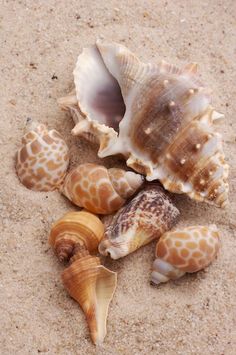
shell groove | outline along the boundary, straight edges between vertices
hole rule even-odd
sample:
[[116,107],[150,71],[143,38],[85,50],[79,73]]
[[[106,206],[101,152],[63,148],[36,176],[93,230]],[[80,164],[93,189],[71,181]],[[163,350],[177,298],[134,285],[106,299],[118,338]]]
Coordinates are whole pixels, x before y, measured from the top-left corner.
[[115,291],[117,280],[117,276],[115,272],[113,272],[102,266],[98,257],[91,256],[87,251],[83,250],[77,253],[72,259],[72,264],[67,268],[66,268],[62,274],[62,280],[64,285],[70,296],[78,302],[82,309],[86,317],[92,340],[97,345],[102,343],[106,334],[106,323],[109,305],[113,297]]
[[103,224],[98,217],[91,213],[86,211],[82,211],[76,212],[72,211],[67,213],[62,217],[54,223],[51,229],[49,237],[49,243],[53,248],[58,258],[62,262],[69,260],[77,251],[78,246],[84,246],[89,252],[93,252],[97,250],[98,245],[102,238],[104,233],[104,228]]
[[[162,61],[157,64],[143,63],[131,52],[123,46],[115,43],[104,43],[97,41],[95,45],[85,49],[79,57],[74,72],[75,89],[76,93],[60,101],[61,106],[72,111],[76,126],[71,132],[76,135],[83,135],[97,140],[100,146],[98,156],[103,157],[120,153],[127,159],[127,165],[142,174],[147,175],[148,180],[159,179],[167,190],[177,193],[185,193],[195,200],[213,203],[218,206],[224,206],[227,200],[228,188],[227,178],[229,168],[225,161],[222,146],[222,136],[216,132],[214,122],[223,116],[211,106],[210,91],[203,87],[196,75],[196,65],[191,63],[181,69]],[[80,116],[80,110],[86,118]]]
[[102,214],[107,214],[115,212],[117,210],[125,203],[126,199],[133,195],[143,182],[142,176],[133,172],[129,172],[122,169],[113,168],[109,169],[100,165],[88,163],[80,165],[74,169],[67,175],[61,190],[64,195],[75,204],[78,206],[83,207],[92,212]]
[[156,259],[153,265],[153,271],[151,275],[151,279],[153,283],[158,284],[162,282],[166,282],[171,279],[176,279],[184,275],[186,272],[191,273],[196,272],[208,266],[215,258],[220,246],[219,234],[216,225],[210,225],[209,227],[203,226],[194,226],[181,229],[174,231],[166,232],[159,240],[156,247]]
[[170,229],[174,225],[179,214],[178,209],[173,204],[169,197],[162,187],[158,184],[147,184],[132,200],[118,211],[113,217],[110,224],[105,231],[104,237],[99,245],[99,252],[103,255],[109,255],[114,259],[120,258],[134,251],[140,247],[150,242],[154,239],[158,238],[166,231]]
[[55,129],[48,131],[45,125],[41,124],[35,125],[35,129],[32,129],[26,133],[22,139],[22,147],[18,150],[16,160],[16,172],[21,182],[28,188],[37,191],[48,191],[53,190],[59,187],[63,181],[69,164],[69,156],[68,154],[69,150],[65,142],[59,133]]

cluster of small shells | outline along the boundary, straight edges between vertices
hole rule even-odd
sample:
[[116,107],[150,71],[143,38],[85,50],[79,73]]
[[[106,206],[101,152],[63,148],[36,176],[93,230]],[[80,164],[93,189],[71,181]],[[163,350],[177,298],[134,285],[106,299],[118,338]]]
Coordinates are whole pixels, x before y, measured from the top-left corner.
[[[151,274],[151,284],[157,284],[180,278],[187,272],[191,273],[201,270],[211,263],[216,256],[220,245],[219,233],[216,226],[195,226],[172,230],[180,214],[167,191],[186,194],[195,201],[204,201],[223,208],[227,201],[229,168],[224,159],[221,135],[215,131],[215,121],[224,116],[211,107],[210,93],[200,82],[196,75],[197,69],[196,64],[190,64],[181,69],[162,61],[156,64],[143,63],[124,46],[114,43],[98,43],[86,49],[79,56],[74,72],[75,90],[58,101],[61,108],[70,112],[75,122],[72,134],[97,142],[99,146],[98,157],[122,154],[132,171],[115,168],[108,169],[101,165],[89,163],[82,164],[68,172],[69,158],[67,145],[58,132],[54,130],[48,131],[44,125],[37,125],[23,136],[22,145],[17,154],[16,170],[20,180],[26,187],[36,191],[47,191],[57,189],[73,203],[85,210],[69,212],[55,222],[50,231],[49,242],[60,261],[70,263],[62,274],[62,281],[69,294],[79,303],[86,316],[93,342],[99,345],[106,335],[106,322],[109,305],[115,291],[117,279],[116,273],[102,266],[97,253],[116,259],[126,256],[152,240],[157,239],[156,255]],[[109,224],[104,225],[101,217],[112,213]]]

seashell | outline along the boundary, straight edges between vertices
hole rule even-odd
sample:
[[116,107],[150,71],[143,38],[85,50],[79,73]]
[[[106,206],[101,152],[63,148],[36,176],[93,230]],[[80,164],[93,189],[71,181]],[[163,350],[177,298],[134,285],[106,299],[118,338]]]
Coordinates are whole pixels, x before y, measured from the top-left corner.
[[125,203],[126,199],[133,195],[143,182],[143,178],[141,175],[131,172],[116,168],[107,169],[106,167],[95,164],[88,163],[86,164],[81,164],[67,175],[61,191],[68,199],[78,206],[83,207],[92,212],[100,214],[107,214],[112,213],[119,209]]
[[103,255],[109,255],[114,259],[120,258],[134,251],[144,245],[159,237],[166,231],[173,227],[179,214],[178,209],[173,204],[170,198],[161,186],[153,183],[154,184],[148,184],[127,204],[118,211],[114,216],[110,224],[105,231],[104,237],[98,247],[99,252]]
[[76,253],[78,246],[84,246],[90,252],[96,251],[99,243],[103,236],[104,232],[104,228],[103,224],[98,217],[93,214],[89,212],[85,211],[73,212],[73,211],[65,214],[64,216],[54,223],[51,229],[49,237],[49,243],[54,249],[56,254],[61,262],[67,261]]
[[45,125],[41,124],[35,124],[35,127],[28,131],[22,138],[22,147],[18,150],[16,160],[16,172],[21,182],[29,189],[37,191],[50,191],[56,189],[62,182],[65,176],[69,162],[69,156],[68,154],[69,150],[65,142],[59,133],[55,129],[48,131]]
[[[215,131],[215,121],[224,116],[211,107],[210,91],[203,87],[196,75],[197,68],[195,64],[191,63],[181,69],[164,61],[155,64],[143,63],[131,52],[123,46],[115,43],[104,43],[97,41],[95,45],[85,49],[79,57],[74,72],[75,91],[68,96],[59,100],[60,106],[71,111],[76,125],[72,131],[73,135],[81,135],[99,142],[99,157],[104,157],[116,154],[122,154],[127,160],[127,165],[142,174],[147,175],[147,180],[159,179],[167,190],[177,193],[184,193],[198,201],[206,201],[222,207],[227,203],[228,185],[227,181],[229,168],[225,161],[222,146],[222,136]],[[86,117],[81,117],[80,112]]]
[[184,275],[186,272],[191,273],[199,271],[209,265],[215,258],[220,246],[219,234],[216,225],[210,225],[209,227],[203,226],[195,226],[168,232],[163,235],[158,242],[156,248],[156,259],[153,265],[153,270],[151,276],[151,282],[157,284],[171,280],[177,279]]
[[66,268],[62,274],[62,280],[64,285],[70,296],[76,300],[80,305],[86,317],[90,331],[92,341],[97,345],[102,343],[106,334],[106,321],[110,302],[113,297],[115,291],[117,280],[117,274],[102,266],[98,257],[89,255],[88,251],[82,248],[72,259],[72,264],[67,268]]

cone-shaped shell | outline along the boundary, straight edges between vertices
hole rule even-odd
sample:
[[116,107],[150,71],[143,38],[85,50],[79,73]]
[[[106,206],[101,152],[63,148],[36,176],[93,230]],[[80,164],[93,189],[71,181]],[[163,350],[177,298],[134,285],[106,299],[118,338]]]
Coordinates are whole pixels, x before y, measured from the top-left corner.
[[100,264],[99,258],[88,255],[84,255],[74,261],[62,274],[62,280],[64,285],[71,297],[75,299],[80,305],[86,317],[90,331],[92,341],[96,344],[101,344],[103,341],[106,334],[106,322],[109,305],[115,291],[117,280],[116,273],[109,270]]
[[61,190],[64,195],[75,204],[78,206],[83,207],[92,212],[100,214],[107,214],[115,212],[125,203],[126,199],[133,195],[143,182],[142,176],[133,172],[129,172],[122,169],[113,168],[109,169],[100,165],[87,163],[80,165],[74,169],[67,175]]
[[169,197],[162,187],[158,184],[148,184],[130,202],[119,210],[114,216],[110,224],[106,229],[104,237],[99,245],[99,252],[104,255],[110,255],[112,259],[117,259],[131,253],[140,247],[150,242],[154,239],[159,238],[163,233],[171,228],[175,224],[179,211],[173,204]]
[[156,246],[156,259],[153,265],[153,271],[151,275],[151,281],[156,284],[163,282],[166,282],[171,279],[177,279],[187,272],[190,273],[196,272],[206,267],[213,261],[216,256],[220,246],[219,234],[216,225],[210,225],[209,227],[203,226],[197,226],[189,227],[173,231],[167,232],[161,237]]
[[[142,63],[136,56],[123,46],[115,43],[103,43],[99,41],[95,45],[85,49],[79,57],[74,72],[75,89],[78,105],[76,111],[75,96],[62,99],[60,105],[68,108],[73,114],[76,125],[72,132],[76,135],[83,135],[97,140],[100,145],[98,156],[103,157],[119,153],[123,154],[127,160],[127,165],[140,173],[147,175],[148,180],[159,179],[167,190],[177,193],[185,193],[195,200],[213,203],[219,206],[224,206],[227,200],[228,186],[228,166],[224,159],[221,135],[215,132],[215,121],[223,116],[212,108],[209,90],[205,89],[196,76],[196,65],[192,63],[181,69],[162,61],[156,64]],[[79,108],[86,118],[82,119],[79,113]]]
[[103,224],[98,217],[91,213],[86,211],[80,211],[78,212],[67,212],[64,216],[54,223],[51,229],[49,237],[49,244],[54,248],[55,252],[59,259],[62,262],[67,260],[74,255],[75,249],[78,245],[84,245],[89,252],[93,252],[97,250],[98,245],[102,238],[104,233],[104,228]]
[[55,130],[48,131],[45,125],[41,124],[39,125],[35,125],[35,129],[31,129],[26,133],[22,139],[22,147],[18,150],[16,160],[16,172],[21,182],[28,188],[37,191],[48,191],[53,190],[59,187],[63,181],[68,167],[69,161],[68,148],[65,142],[59,133]]

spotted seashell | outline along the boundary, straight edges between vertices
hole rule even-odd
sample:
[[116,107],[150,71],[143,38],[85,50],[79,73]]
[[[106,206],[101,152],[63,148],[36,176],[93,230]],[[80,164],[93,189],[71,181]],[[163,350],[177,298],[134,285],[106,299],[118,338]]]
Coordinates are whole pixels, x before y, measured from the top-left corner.
[[59,133],[55,129],[48,131],[45,125],[39,124],[33,129],[27,132],[22,139],[22,147],[18,150],[16,160],[16,172],[21,182],[29,189],[37,191],[48,191],[53,190],[59,187],[63,181],[68,167],[69,161],[68,148],[65,142]]
[[109,214],[115,212],[122,206],[123,206],[127,199],[132,196],[143,183],[143,177],[139,174],[121,169],[115,168],[107,169],[106,167],[96,164],[86,163],[80,165],[74,169],[67,175],[64,183],[61,189],[62,193],[71,201],[78,206],[83,207],[94,213],[103,214]]
[[[105,43],[98,41],[95,45],[85,49],[79,57],[74,72],[75,92],[59,101],[61,107],[69,109],[73,116],[76,125],[71,133],[95,140],[100,144],[98,155],[102,157],[120,153],[127,159],[127,165],[142,174],[146,175],[148,180],[159,179],[167,190],[177,193],[184,193],[196,200],[209,202],[219,206],[225,206],[228,192],[228,166],[225,161],[222,146],[222,136],[215,131],[215,121],[222,117],[211,105],[210,91],[203,87],[196,75],[197,68],[195,64],[189,64],[180,69],[161,60],[158,64],[143,63],[136,56],[123,46],[115,43]],[[81,111],[85,117],[81,117]]]
[[110,255],[112,259],[117,259],[131,253],[142,246],[161,236],[166,231],[173,227],[179,214],[178,210],[174,205],[169,197],[162,187],[158,184],[148,184],[127,204],[118,211],[114,216],[105,231],[104,237],[99,245],[99,252],[103,255]]
[[215,258],[220,246],[219,234],[216,225],[210,225],[209,227],[203,226],[197,226],[189,227],[173,231],[167,232],[161,237],[156,246],[156,259],[153,265],[153,270],[151,276],[152,283],[157,284],[162,282],[166,282],[171,279],[173,280],[182,277],[186,272],[191,273],[196,272],[208,266]]

